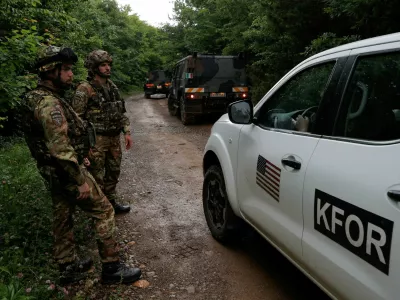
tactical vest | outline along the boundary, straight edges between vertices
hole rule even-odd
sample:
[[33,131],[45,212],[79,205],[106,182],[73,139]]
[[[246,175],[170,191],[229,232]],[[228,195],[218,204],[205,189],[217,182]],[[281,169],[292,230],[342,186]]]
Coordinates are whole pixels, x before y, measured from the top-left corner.
[[96,94],[91,98],[86,112],[85,119],[89,121],[94,125],[97,134],[111,136],[115,136],[120,134],[123,127],[122,121],[123,115],[126,112],[124,100],[120,96],[118,89],[114,83],[109,80],[109,90],[93,81],[89,82]]
[[57,177],[66,177],[65,171],[59,166],[55,158],[52,157],[45,143],[45,135],[41,122],[35,118],[35,108],[39,105],[41,101],[45,101],[47,97],[56,97],[59,101],[63,110],[68,126],[68,135],[71,145],[77,154],[79,163],[81,164],[84,157],[87,157],[89,151],[89,147],[94,146],[95,141],[92,141],[93,137],[89,139],[88,128],[90,125],[83,122],[72,109],[70,105],[43,86],[39,86],[37,89],[27,93],[21,104],[21,126],[23,130],[27,144],[33,157],[37,162],[39,170],[43,167],[47,166],[55,168]]

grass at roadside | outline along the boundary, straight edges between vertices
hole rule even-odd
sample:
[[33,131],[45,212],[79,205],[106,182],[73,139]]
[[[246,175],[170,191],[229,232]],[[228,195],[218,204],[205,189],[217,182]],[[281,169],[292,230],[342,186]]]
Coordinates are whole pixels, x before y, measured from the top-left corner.
[[[0,136],[0,299],[14,300],[35,299],[63,299],[67,291],[55,284],[58,273],[52,258],[52,205],[49,193],[46,189],[43,181],[37,170],[35,161],[31,157],[28,149],[22,139],[3,140]],[[78,228],[77,233],[78,241],[83,239],[78,231],[84,232]],[[80,228],[86,225],[81,223]]]

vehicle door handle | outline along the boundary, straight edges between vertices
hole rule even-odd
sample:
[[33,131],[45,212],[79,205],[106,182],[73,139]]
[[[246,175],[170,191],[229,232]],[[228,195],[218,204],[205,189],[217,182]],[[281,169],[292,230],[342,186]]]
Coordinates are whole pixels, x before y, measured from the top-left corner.
[[388,197],[395,201],[399,201],[400,203],[400,191],[398,190],[391,190],[387,192]]
[[281,160],[282,164],[290,167],[296,170],[300,170],[301,166],[301,162],[298,161],[294,159],[285,158]]

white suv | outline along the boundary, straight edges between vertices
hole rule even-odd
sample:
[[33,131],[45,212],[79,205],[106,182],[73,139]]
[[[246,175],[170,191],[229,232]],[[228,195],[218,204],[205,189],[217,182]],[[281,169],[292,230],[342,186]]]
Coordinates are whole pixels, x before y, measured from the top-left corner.
[[212,235],[221,242],[234,238],[240,219],[245,220],[333,298],[346,299],[400,299],[400,32],[344,45],[318,54],[300,63],[277,83],[254,108],[250,101],[238,101],[229,106],[228,113],[220,118],[214,125],[204,153],[204,167],[203,202],[205,216]]

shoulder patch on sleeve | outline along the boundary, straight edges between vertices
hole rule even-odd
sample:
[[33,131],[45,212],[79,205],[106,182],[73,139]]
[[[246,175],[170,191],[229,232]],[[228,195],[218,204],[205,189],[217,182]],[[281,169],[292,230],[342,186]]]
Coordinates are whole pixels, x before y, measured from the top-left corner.
[[64,120],[63,113],[62,115],[61,111],[59,107],[55,107],[50,113],[50,115],[54,124],[58,125],[56,126],[61,126],[63,124]]

